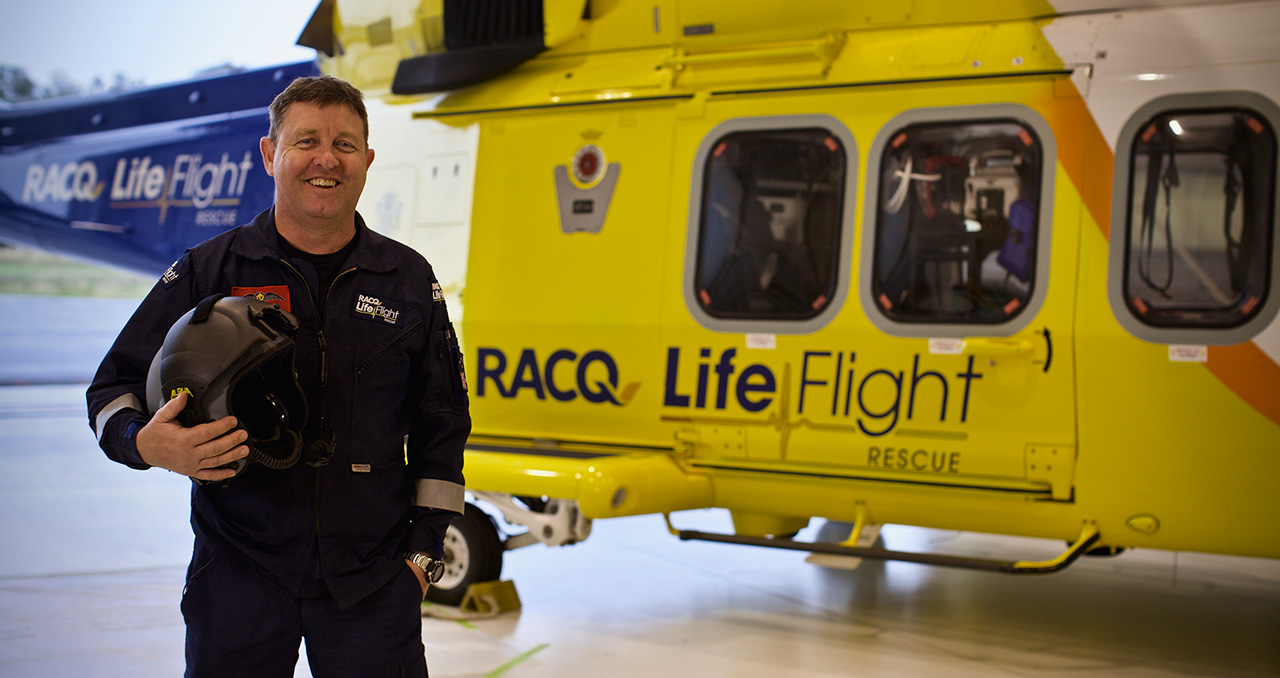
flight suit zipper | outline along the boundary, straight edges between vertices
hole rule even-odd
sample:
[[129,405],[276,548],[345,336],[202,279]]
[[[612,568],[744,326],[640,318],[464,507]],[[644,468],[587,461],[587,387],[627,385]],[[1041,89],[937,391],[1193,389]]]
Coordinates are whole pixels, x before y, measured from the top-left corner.
[[[321,483],[320,467],[326,466],[333,454],[333,428],[323,414],[324,397],[328,379],[328,349],[324,331],[327,319],[326,308],[322,308],[317,303],[306,277],[294,266],[282,257],[279,261],[290,270],[301,281],[308,300],[316,314],[317,324],[317,340],[320,353],[320,391],[317,398],[320,438],[309,447],[315,448],[311,454],[307,454],[308,464],[315,468],[314,527],[316,536],[321,535],[321,520],[320,507]],[[331,281],[326,299],[326,307],[339,279],[359,269],[352,267],[341,271]]]
[[320,387],[323,389],[327,384],[328,371],[327,364],[327,344],[323,329],[318,329],[317,334],[318,345],[320,350]]

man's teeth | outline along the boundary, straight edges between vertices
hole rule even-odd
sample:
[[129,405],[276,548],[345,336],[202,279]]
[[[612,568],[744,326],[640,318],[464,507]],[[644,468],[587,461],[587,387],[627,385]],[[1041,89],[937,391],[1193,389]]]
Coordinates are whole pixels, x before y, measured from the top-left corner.
[[333,187],[337,185],[337,181],[330,179],[320,178],[316,178],[308,181],[311,185],[319,187]]

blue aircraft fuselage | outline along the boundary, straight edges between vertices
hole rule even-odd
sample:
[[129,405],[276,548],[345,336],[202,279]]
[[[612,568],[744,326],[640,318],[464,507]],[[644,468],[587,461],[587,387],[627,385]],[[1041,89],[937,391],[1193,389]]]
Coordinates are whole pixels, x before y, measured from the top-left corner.
[[248,220],[272,203],[275,184],[265,171],[259,153],[259,139],[267,134],[269,102],[294,78],[319,73],[314,63],[307,62],[133,91],[119,95],[51,101],[0,109],[0,241],[92,259],[148,274],[158,274],[189,247]]

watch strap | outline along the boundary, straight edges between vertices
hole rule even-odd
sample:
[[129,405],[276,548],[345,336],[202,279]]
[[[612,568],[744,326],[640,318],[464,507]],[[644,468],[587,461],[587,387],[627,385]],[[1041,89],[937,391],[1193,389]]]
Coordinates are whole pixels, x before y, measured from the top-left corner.
[[445,567],[443,562],[420,552],[412,551],[407,551],[402,557],[411,562],[423,571],[429,583],[435,583],[439,581],[443,575]]

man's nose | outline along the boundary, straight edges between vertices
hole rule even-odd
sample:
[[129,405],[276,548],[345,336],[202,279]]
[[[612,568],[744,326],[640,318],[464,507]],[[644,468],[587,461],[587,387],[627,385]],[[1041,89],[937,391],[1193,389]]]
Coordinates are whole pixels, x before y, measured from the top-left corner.
[[323,145],[316,154],[313,159],[314,164],[326,169],[330,169],[338,165],[338,159],[335,152],[331,146],[327,145]]

